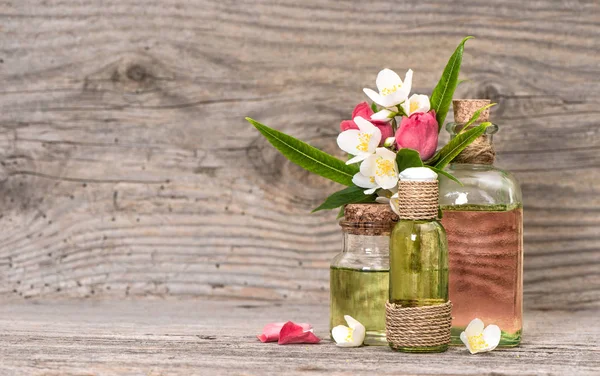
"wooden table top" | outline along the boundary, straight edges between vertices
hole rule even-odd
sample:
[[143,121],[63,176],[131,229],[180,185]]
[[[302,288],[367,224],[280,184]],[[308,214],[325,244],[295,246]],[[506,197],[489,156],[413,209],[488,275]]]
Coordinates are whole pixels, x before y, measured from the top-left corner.
[[[447,353],[422,355],[396,353],[385,347],[338,348],[328,338],[328,305],[305,305],[247,301],[152,300],[131,300],[127,301],[105,301],[9,302],[0,306],[0,375],[284,375],[295,374],[318,375],[462,374],[519,374],[600,375],[600,318],[597,311],[527,311],[525,317],[524,340],[519,348],[495,350],[489,353],[470,355],[464,347],[453,347]],[[263,344],[255,338],[265,323],[284,320],[305,321],[312,323],[318,336],[325,339],[318,345],[294,345],[280,346],[274,343]]]

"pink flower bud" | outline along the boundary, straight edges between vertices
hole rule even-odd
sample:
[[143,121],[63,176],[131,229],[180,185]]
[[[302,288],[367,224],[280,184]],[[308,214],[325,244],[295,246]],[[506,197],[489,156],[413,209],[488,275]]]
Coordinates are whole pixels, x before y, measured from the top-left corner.
[[[393,136],[393,131],[391,123],[389,122],[378,120],[371,120],[371,117],[374,113],[370,107],[367,102],[362,102],[357,105],[354,109],[352,115],[352,119],[358,116],[362,117],[370,122],[380,130],[382,135],[380,145],[378,146],[382,146],[386,139]],[[345,120],[340,123],[340,128],[342,132],[351,129],[359,129],[353,120]]]
[[408,117],[403,117],[395,136],[397,145],[399,149],[404,148],[409,148],[418,151],[422,160],[424,161],[432,157],[435,153],[437,147],[438,137],[438,124],[434,111],[430,111],[426,113],[415,113]]

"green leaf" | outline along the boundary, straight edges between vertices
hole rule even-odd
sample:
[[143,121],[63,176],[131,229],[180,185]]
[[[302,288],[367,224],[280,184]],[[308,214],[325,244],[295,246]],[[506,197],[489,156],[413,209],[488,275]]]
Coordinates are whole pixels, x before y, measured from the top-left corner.
[[341,206],[336,217],[336,220],[341,218],[344,217],[345,211],[345,206]]
[[497,104],[495,103],[491,103],[475,111],[472,116],[467,123],[466,122],[459,133],[461,133],[466,130],[472,124],[477,121],[482,111],[486,110],[487,109]]
[[449,143],[443,147],[433,159],[435,162],[431,164],[436,168],[441,170],[447,165],[470,144],[478,137],[484,134],[486,128],[493,124],[489,122],[484,122],[477,126],[458,135],[449,141]]
[[442,207],[438,207],[438,219],[440,219],[440,221],[443,217],[443,212],[441,208]]
[[431,96],[431,109],[435,110],[438,123],[438,130],[440,130],[444,122],[456,88],[458,83],[458,78],[461,65],[465,42],[474,37],[468,36],[462,40],[449,60],[438,83],[434,89]]
[[374,113],[377,113],[379,111],[378,108],[377,104],[374,101],[371,105],[371,108]]
[[449,173],[445,171],[432,166],[425,166],[428,168],[432,170],[438,174],[446,176],[446,177],[455,182],[461,186],[464,186],[462,182],[459,181],[456,177]]
[[439,152],[440,154],[441,149],[437,151],[435,155],[428,160],[424,161],[424,165],[427,166],[434,166],[439,159],[440,155]]
[[421,161],[419,153],[415,150],[407,148],[402,148],[397,152],[396,157],[396,162],[398,166],[398,171],[399,173],[408,168],[415,167],[423,167],[423,162]]
[[268,127],[250,118],[246,118],[267,140],[287,158],[294,163],[310,172],[314,173],[338,183],[348,186],[353,186],[352,178],[359,170],[358,166],[354,165],[346,165],[345,162],[338,159],[293,137]]
[[334,193],[327,198],[320,206],[316,208],[312,211],[313,213],[317,211],[324,210],[334,209],[344,205],[352,203],[365,202],[375,202],[376,194],[366,195],[363,188],[355,186],[351,186],[344,189]]

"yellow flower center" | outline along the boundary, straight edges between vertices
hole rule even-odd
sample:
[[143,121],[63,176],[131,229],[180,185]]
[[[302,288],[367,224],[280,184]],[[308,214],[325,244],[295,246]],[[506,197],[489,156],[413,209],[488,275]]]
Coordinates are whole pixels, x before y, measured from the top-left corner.
[[483,334],[481,333],[475,336],[469,336],[468,339],[469,344],[472,350],[477,351],[486,348],[488,345],[483,338]]
[[345,339],[346,342],[352,342],[352,338],[353,332],[354,330],[352,328],[348,328],[347,335]]
[[369,149],[369,143],[372,135],[367,133],[359,133],[358,140],[359,138],[359,144],[356,149],[362,152],[367,152]]
[[394,165],[392,161],[380,158],[376,162],[377,167],[376,168],[376,174],[379,176],[391,176],[395,175]]
[[396,84],[396,85],[389,87],[384,88],[381,92],[381,95],[386,96],[396,92],[398,90],[402,87],[402,84]]
[[369,179],[372,184],[375,184],[375,179],[372,175]]
[[419,107],[419,103],[416,101],[412,101],[410,104],[410,113],[412,113],[418,109]]

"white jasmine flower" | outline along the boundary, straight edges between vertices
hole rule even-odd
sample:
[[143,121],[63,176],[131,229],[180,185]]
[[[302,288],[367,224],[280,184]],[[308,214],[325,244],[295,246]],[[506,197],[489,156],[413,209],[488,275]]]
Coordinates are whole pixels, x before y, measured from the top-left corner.
[[365,327],[359,322],[350,316],[345,314],[344,318],[349,326],[339,325],[332,329],[332,337],[336,342],[337,346],[344,347],[357,347],[362,345],[365,337],[366,331]]
[[353,119],[359,129],[350,129],[340,133],[337,139],[337,143],[340,148],[354,157],[347,161],[346,164],[353,164],[364,160],[375,153],[375,151],[381,140],[382,135],[380,130],[370,122],[359,116]]
[[407,117],[415,113],[424,113],[429,112],[430,108],[430,101],[427,95],[413,94],[410,98],[403,103],[401,105]]
[[367,88],[362,89],[366,95],[377,104],[386,108],[387,112],[379,112],[373,115],[378,117],[373,119],[382,119],[389,118],[391,112],[395,112],[392,107],[399,105],[407,99],[411,89],[413,71],[409,69],[406,74],[403,82],[394,71],[386,68],[380,71],[376,80],[376,85],[379,92],[375,92],[374,90]]
[[376,148],[375,154],[371,155],[361,163],[360,172],[354,175],[352,180],[355,185],[364,188],[368,188],[364,194],[372,194],[377,188],[392,189],[396,187],[398,180],[398,167],[395,159],[397,154],[384,147]]
[[395,214],[399,216],[400,215],[399,208],[399,204],[398,200],[399,196],[397,192],[395,194],[390,197],[389,203],[392,210]]
[[389,204],[391,199],[384,196],[378,196],[377,198],[376,196],[375,202],[382,204]]
[[388,148],[392,147],[395,143],[396,142],[395,137],[389,137],[385,139],[384,144],[383,146]]
[[387,121],[391,121],[397,114],[397,112],[386,109],[383,109],[374,114],[370,116],[372,120]]
[[465,330],[461,333],[460,338],[472,355],[473,354],[490,351],[496,348],[500,341],[501,336],[501,332],[499,327],[495,325],[488,325],[484,330],[484,324],[482,320],[475,318],[469,324]]
[[398,190],[397,185],[396,187],[389,189],[385,190],[381,189],[377,191],[377,196],[375,200],[378,203],[385,204],[389,204],[390,202],[390,198],[395,194],[399,191]]

